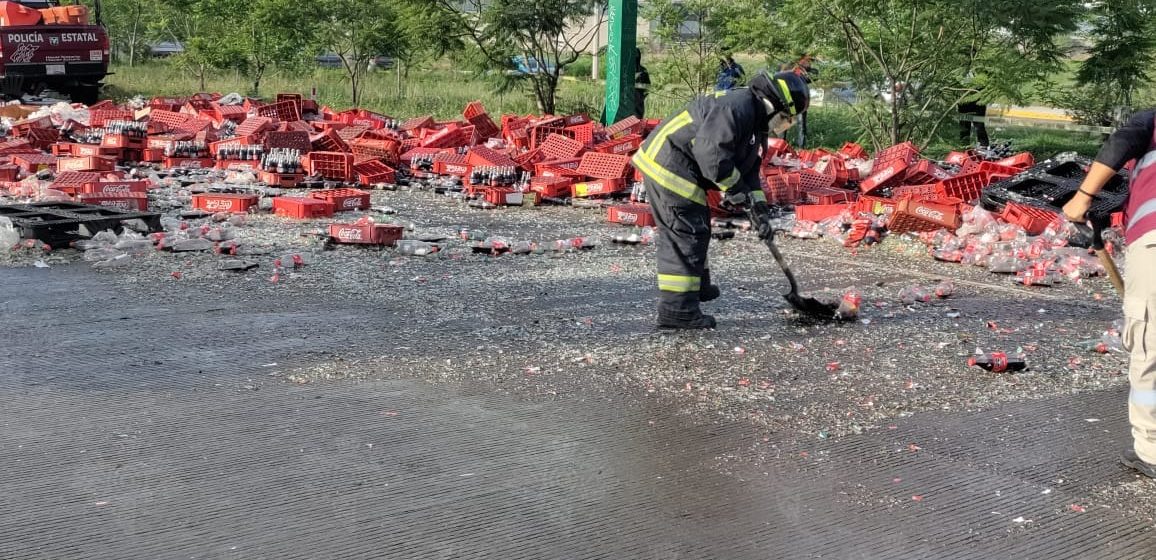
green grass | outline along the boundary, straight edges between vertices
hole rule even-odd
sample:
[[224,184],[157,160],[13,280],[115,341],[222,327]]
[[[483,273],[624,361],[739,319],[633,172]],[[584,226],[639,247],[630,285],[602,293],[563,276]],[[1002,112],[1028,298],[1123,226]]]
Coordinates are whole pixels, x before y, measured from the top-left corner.
[[[401,118],[431,114],[440,119],[456,119],[469,101],[482,100],[492,115],[507,113],[529,114],[538,112],[533,98],[527,93],[496,94],[494,84],[469,73],[456,71],[444,64],[434,69],[415,69],[410,72],[403,95],[398,94],[395,72],[374,72],[369,74],[362,91],[362,107]],[[171,63],[160,61],[132,67],[118,66],[108,80],[107,94],[119,101],[136,96],[182,96],[200,91],[199,82],[195,77]],[[316,86],[319,101],[336,109],[350,107],[349,85],[340,69],[319,69],[297,75],[277,73],[265,77],[259,95],[269,99],[279,92],[309,93]],[[1014,127],[990,129],[993,141],[1011,140],[1015,149],[1032,151],[1037,157],[1047,157],[1062,151],[1075,151],[1088,155],[1095,154],[1102,139],[1086,134]],[[833,149],[860,138],[854,116],[846,106],[815,107],[810,116],[810,144]],[[560,86],[558,108],[560,113],[585,112],[593,116],[600,115],[604,97],[604,84],[586,79],[567,79]],[[207,79],[206,90],[223,93],[247,93],[252,84],[246,76],[234,71],[216,72]],[[663,118],[686,104],[688,96],[658,89],[648,99],[648,118]],[[930,146],[925,152],[932,157],[939,157],[958,147],[952,138],[955,124],[948,121],[941,132],[945,139]]]

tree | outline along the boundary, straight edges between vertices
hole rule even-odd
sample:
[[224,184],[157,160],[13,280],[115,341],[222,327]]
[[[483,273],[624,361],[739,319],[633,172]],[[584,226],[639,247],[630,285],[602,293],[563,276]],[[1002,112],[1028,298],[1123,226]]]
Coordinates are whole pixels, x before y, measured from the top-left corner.
[[1063,0],[786,0],[781,14],[792,28],[794,43],[805,49],[807,45],[818,45],[834,58],[850,63],[850,78],[863,99],[853,106],[864,133],[877,148],[911,139],[924,146],[936,138],[940,126],[962,101],[999,99],[1022,102],[1031,86],[1056,69],[1062,52],[1055,40],[1057,35],[1074,30],[1080,8]]
[[339,56],[350,83],[352,105],[357,106],[361,99],[361,89],[371,62],[376,56],[396,56],[402,39],[398,24],[398,15],[393,3],[386,0],[319,0],[312,5],[313,19],[320,45]]
[[1156,58],[1156,24],[1152,21],[1156,13],[1156,6],[1151,0],[1104,0],[1093,4],[1090,12],[1091,34],[1096,39],[1087,59],[1082,63],[1077,74],[1078,81],[1108,94],[1105,100],[1112,108],[1131,108],[1136,91],[1150,81],[1149,69]]
[[552,115],[556,109],[557,89],[566,66],[575,62],[591,45],[600,25],[590,26],[585,25],[602,0],[428,0],[427,4],[439,8],[441,15],[453,23],[454,36],[474,46],[476,59],[489,70],[498,72],[504,90],[526,85],[532,90],[540,111]]
[[311,15],[303,3],[295,0],[226,0],[222,3],[237,4],[235,13],[242,14],[232,25],[226,24],[227,30],[244,62],[244,67],[252,81],[252,93],[257,96],[263,78],[273,66],[288,67],[298,66],[306,52],[301,46],[310,44],[312,37]]
[[129,67],[135,65],[141,53],[147,53],[151,42],[165,36],[163,27],[157,24],[163,11],[162,5],[153,0],[104,0],[101,17],[109,35],[114,54],[125,53]]
[[642,16],[657,24],[652,37],[658,39],[665,54],[657,65],[659,80],[669,85],[675,85],[688,90],[691,96],[708,91],[715,82],[719,71],[719,61],[727,47],[724,37],[728,0],[652,0],[643,7]]
[[443,16],[438,6],[419,0],[403,0],[395,4],[398,16],[399,37],[395,47],[396,62],[395,66],[397,95],[401,97],[405,95],[405,80],[412,65],[417,61],[425,57],[441,57],[451,52],[460,50],[464,46],[460,38],[455,35],[452,22]]

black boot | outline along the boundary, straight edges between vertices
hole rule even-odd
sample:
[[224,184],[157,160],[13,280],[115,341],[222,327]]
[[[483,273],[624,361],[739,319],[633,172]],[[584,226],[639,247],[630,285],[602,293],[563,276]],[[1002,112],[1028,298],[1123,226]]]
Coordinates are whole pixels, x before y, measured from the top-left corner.
[[1156,465],[1150,464],[1140,458],[1133,448],[1128,448],[1123,453],[1121,459],[1122,463],[1126,466],[1136,470],[1142,474],[1150,478],[1156,478]]
[[711,283],[710,269],[704,269],[701,281],[701,290],[699,294],[699,302],[707,302],[715,300],[721,295],[721,291],[718,285]]
[[699,292],[678,293],[674,292],[660,292],[657,323],[660,328],[681,329],[710,329],[715,328],[716,324],[714,317],[702,313],[699,307]]

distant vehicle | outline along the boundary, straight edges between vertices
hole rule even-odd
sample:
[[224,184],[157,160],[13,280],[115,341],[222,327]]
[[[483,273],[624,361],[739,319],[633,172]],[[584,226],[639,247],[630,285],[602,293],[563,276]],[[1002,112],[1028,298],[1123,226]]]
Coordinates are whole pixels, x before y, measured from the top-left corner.
[[150,53],[153,57],[162,58],[183,54],[185,51],[183,44],[178,41],[161,41],[150,46]]
[[540,61],[533,57],[516,56],[511,60],[515,67],[508,73],[519,75],[528,75],[544,73],[554,74],[557,67],[553,64],[547,64],[543,65]]
[[[335,53],[324,53],[315,57],[317,65],[324,68],[343,68],[344,64],[340,56]],[[394,64],[394,60],[390,57],[386,56],[377,56],[370,60],[369,69],[383,70],[392,68]]]

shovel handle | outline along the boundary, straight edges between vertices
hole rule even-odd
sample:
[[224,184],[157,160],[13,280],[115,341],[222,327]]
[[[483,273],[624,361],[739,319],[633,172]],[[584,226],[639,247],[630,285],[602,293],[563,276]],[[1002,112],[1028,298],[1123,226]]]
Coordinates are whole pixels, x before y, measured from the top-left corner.
[[1107,252],[1102,232],[1110,225],[1110,215],[1087,214],[1087,224],[1078,224],[1076,226],[1086,230],[1090,227],[1091,233],[1092,247],[1113,286],[1122,299],[1125,294],[1125,285],[1122,277],[1111,255]]
[[1112,285],[1113,285],[1120,297],[1123,298],[1125,294],[1125,285],[1122,277],[1114,261],[1105,249],[1095,249],[1095,252],[1106,272]]

